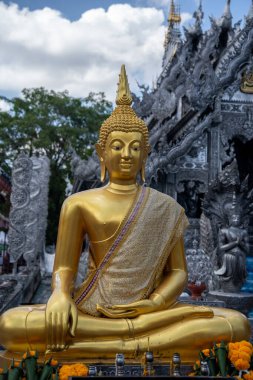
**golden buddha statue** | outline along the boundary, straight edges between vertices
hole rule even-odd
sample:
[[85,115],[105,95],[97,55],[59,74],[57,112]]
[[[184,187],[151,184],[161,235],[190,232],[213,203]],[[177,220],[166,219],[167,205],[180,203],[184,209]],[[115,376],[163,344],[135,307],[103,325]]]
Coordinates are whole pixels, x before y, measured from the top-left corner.
[[[145,162],[150,149],[148,141],[148,131],[144,122],[138,118],[131,107],[132,101],[124,66],[122,65],[115,109],[101,127],[99,140],[96,146],[101,165],[101,180],[105,180],[107,170],[110,182],[104,187],[81,192],[68,197],[63,205],[60,218],[52,285],[52,293],[46,305],[23,306],[9,310],[2,315],[0,321],[0,343],[8,350],[14,352],[24,351],[28,348],[43,352],[50,351],[55,356],[62,359],[92,358],[103,359],[114,358],[116,353],[124,353],[126,358],[135,358],[149,349],[153,351],[155,357],[171,358],[173,352],[180,352],[183,361],[193,361],[201,348],[220,341],[239,341],[250,337],[250,327],[246,317],[235,310],[212,308],[181,303],[176,300],[185,287],[187,280],[187,271],[184,253],[183,234],[188,223],[182,207],[172,198],[153,189],[139,185],[137,181],[138,174],[144,180]],[[88,276],[78,290],[74,288],[84,237],[87,233],[90,245]]]

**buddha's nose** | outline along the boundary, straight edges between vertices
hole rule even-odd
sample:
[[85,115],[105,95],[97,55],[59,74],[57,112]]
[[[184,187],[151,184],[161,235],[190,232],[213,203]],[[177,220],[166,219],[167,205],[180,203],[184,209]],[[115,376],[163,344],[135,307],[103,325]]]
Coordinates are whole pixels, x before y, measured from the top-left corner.
[[130,147],[126,145],[123,149],[122,152],[122,158],[126,159],[126,160],[131,158],[131,152]]

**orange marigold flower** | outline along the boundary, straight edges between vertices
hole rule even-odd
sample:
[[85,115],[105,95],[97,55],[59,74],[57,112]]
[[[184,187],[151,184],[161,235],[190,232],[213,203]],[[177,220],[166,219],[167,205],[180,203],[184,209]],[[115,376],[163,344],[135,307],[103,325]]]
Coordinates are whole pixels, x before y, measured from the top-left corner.
[[251,343],[247,341],[244,340],[240,342],[240,344],[248,347],[252,349],[253,349],[253,347]]
[[87,376],[88,374],[88,367],[80,363],[75,363],[77,364],[68,365],[64,365],[60,368],[59,373],[59,379],[62,380],[68,380],[68,377],[73,376]]
[[252,353],[252,349],[247,346],[241,346],[239,350],[240,351],[246,352],[247,353],[251,355]]
[[60,368],[59,373],[60,379],[61,377],[62,376],[66,376],[64,375],[68,376],[68,374],[70,371],[70,366],[68,365],[64,365]]
[[229,350],[231,350],[235,349],[235,343],[231,342],[227,344],[229,345],[228,346]]
[[1,375],[4,371],[3,368],[0,368],[0,373]]
[[70,365],[63,365],[60,370],[63,371],[69,371],[70,369]]
[[88,374],[88,367],[82,364],[80,366],[79,364],[78,371],[79,376],[87,376]]
[[253,380],[253,370],[249,371],[250,372],[243,375],[244,380]]
[[195,370],[196,370],[200,368],[200,360],[197,360],[194,365],[193,368]]
[[70,371],[68,368],[65,368],[70,366],[64,365],[60,368],[59,373],[59,379],[62,380],[68,380],[68,377],[71,376]]
[[58,365],[58,361],[53,359],[51,359],[50,364],[52,366],[57,366]]
[[79,363],[77,363],[73,365],[73,370],[75,370],[79,377],[80,376],[87,376],[88,372],[88,367],[83,364]]
[[210,350],[209,349],[205,349],[203,350],[202,351],[202,352],[206,357],[210,355]]
[[[32,350],[28,352],[28,357],[29,356],[36,356],[36,351]],[[25,354],[24,352],[23,359],[25,359],[27,358],[27,351]]]
[[239,358],[239,353],[235,352],[233,352],[232,355],[229,356],[230,361],[234,364],[234,362],[238,360]]
[[79,368],[83,368],[83,365],[80,363],[76,363],[75,365],[74,363],[74,368],[79,369]]
[[237,370],[246,370],[250,367],[250,363],[247,361],[242,359],[238,359],[234,364],[234,365]]
[[229,343],[229,345],[234,345],[232,346],[234,350],[238,350],[240,347],[240,343],[238,342],[234,342],[236,343]]
[[62,380],[68,380],[68,379],[70,375],[71,374],[65,373],[67,374],[60,372],[59,373],[59,379]]
[[229,357],[233,355],[238,353],[238,350],[234,349],[229,349],[228,355]]
[[247,361],[250,362],[251,355],[248,354],[248,353],[241,351],[239,351],[239,358]]

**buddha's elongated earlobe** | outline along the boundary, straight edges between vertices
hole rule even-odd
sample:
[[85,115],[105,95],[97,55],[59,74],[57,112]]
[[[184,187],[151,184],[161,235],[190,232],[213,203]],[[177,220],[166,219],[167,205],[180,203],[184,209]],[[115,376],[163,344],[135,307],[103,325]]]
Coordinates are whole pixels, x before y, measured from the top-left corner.
[[102,183],[105,181],[106,177],[106,168],[105,163],[103,158],[100,158],[100,162],[101,176],[100,178]]
[[141,178],[144,184],[145,182],[145,163],[146,165],[145,161],[144,161],[141,168],[140,175],[141,173]]
[[105,181],[106,177],[106,168],[104,158],[104,152],[99,143],[96,143],[95,146],[97,153],[99,157],[100,164],[101,174],[100,178],[102,183]]

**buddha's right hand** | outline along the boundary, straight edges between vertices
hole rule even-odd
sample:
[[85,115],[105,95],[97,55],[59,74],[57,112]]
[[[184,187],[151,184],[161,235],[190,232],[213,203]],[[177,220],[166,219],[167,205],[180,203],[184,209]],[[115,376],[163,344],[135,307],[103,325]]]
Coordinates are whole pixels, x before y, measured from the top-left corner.
[[68,332],[74,337],[77,324],[78,315],[76,306],[70,295],[57,289],[52,294],[48,301],[46,308],[46,323],[47,345],[47,350],[52,351],[56,351],[63,350],[66,346],[66,337]]

